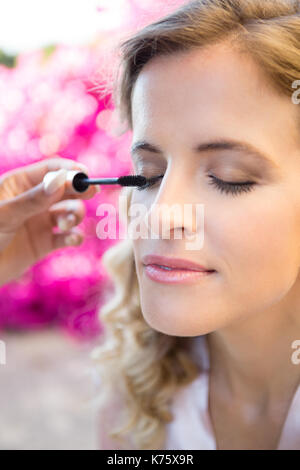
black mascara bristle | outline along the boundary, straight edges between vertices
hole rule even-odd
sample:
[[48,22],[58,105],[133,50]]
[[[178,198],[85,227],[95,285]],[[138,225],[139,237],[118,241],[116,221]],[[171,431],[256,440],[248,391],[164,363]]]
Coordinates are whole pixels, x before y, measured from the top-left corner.
[[122,176],[118,178],[119,184],[123,186],[141,186],[145,185],[147,181],[146,177],[144,177],[140,175],[125,175],[127,176]]

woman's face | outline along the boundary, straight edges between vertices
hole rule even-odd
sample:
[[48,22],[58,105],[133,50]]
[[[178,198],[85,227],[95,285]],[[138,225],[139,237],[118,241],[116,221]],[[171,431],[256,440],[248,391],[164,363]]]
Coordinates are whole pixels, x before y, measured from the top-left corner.
[[[147,323],[155,329],[170,335],[183,336],[202,335],[281,305],[285,304],[296,284],[300,295],[300,137],[297,133],[296,115],[300,110],[292,101],[292,85],[290,98],[281,96],[274,91],[254,63],[225,47],[215,45],[206,51],[196,50],[185,54],[154,58],[147,64],[139,75],[132,93],[133,145],[138,141],[145,141],[159,148],[160,152],[142,149],[132,155],[135,173],[150,177],[163,174],[163,179],[143,190],[133,189],[132,203],[146,206],[149,228],[156,215],[162,227],[164,212],[157,209],[163,204],[167,207],[203,204],[203,221],[197,219],[196,211],[187,211],[183,219],[171,216],[167,235],[154,237],[155,230],[146,237],[133,239],[135,260],[140,291],[142,312]],[[214,270],[213,274],[185,283],[163,283],[149,278],[141,257],[154,254],[187,259]],[[236,183],[253,182],[246,190],[232,194],[227,186],[223,192],[216,184],[212,184],[212,177]],[[203,245],[197,249],[187,249],[187,242],[196,229],[203,230]],[[201,144],[225,141],[245,143],[244,147],[211,146],[201,151],[192,150]],[[246,150],[246,145],[257,151]]]

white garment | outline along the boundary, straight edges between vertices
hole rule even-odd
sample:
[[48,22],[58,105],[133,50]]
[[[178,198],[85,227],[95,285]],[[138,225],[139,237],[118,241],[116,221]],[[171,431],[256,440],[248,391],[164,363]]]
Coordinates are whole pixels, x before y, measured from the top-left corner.
[[[208,409],[209,385],[209,351],[205,334],[194,338],[191,351],[195,361],[199,364],[201,372],[197,378],[190,384],[179,391],[174,398],[172,404],[172,410],[174,414],[174,420],[167,424],[167,439],[166,450],[216,450],[216,442],[212,425]],[[293,397],[282,431],[277,450],[300,450],[300,384]]]

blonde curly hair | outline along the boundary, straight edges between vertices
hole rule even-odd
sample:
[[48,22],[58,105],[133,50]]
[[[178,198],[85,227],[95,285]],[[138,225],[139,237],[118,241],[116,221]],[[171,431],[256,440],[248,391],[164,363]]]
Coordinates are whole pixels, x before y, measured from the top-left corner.
[[[99,410],[101,443],[99,447],[114,449],[163,449],[166,441],[166,424],[173,419],[171,408],[172,399],[179,388],[191,383],[199,373],[199,365],[194,360],[190,351],[191,338],[169,336],[153,329],[145,322],[141,310],[138,283],[133,252],[132,240],[126,239],[109,248],[102,257],[103,263],[113,281],[114,292],[99,312],[101,322],[105,329],[102,343],[92,351],[91,357],[101,378],[101,385],[97,399]],[[247,54],[258,63],[278,93],[291,97],[293,92],[292,83],[300,78],[300,0],[196,0],[184,4],[175,11],[142,29],[119,46],[122,54],[119,71],[122,69],[121,80],[116,76],[114,92],[115,102],[122,122],[126,123],[128,129],[132,129],[131,97],[134,84],[144,65],[155,56],[175,54],[229,40],[231,46],[241,53]],[[123,188],[129,207],[133,188]],[[129,217],[127,213],[119,216]],[[300,112],[297,116],[300,124]],[[113,424],[118,426],[110,430]]]

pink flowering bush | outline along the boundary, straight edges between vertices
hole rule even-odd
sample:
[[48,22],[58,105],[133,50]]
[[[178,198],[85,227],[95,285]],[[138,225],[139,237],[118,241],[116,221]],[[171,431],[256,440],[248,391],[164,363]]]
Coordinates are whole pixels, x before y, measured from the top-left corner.
[[[113,47],[122,37],[176,7],[183,2],[142,1],[116,0],[112,2],[104,1],[95,14],[102,15],[103,25],[115,15],[118,21],[110,30],[101,31],[93,44],[81,47],[57,46],[50,52],[39,50],[19,55],[15,68],[0,67],[0,173],[56,155],[83,163],[89,167],[89,176],[118,176],[132,172],[129,154],[131,133],[120,135],[109,86],[117,59]],[[96,209],[100,203],[113,203],[118,213],[118,198],[120,186],[102,186],[102,192],[86,202],[86,217],[78,227],[85,233],[85,240],[80,247],[69,247],[55,251],[31,268],[19,279],[0,288],[0,328],[15,328],[30,329],[53,326],[64,328],[66,332],[79,339],[93,338],[101,331],[101,325],[97,312],[111,283],[101,264],[101,258],[106,249],[119,240],[99,239],[96,234],[96,226],[100,219],[96,215]]]

